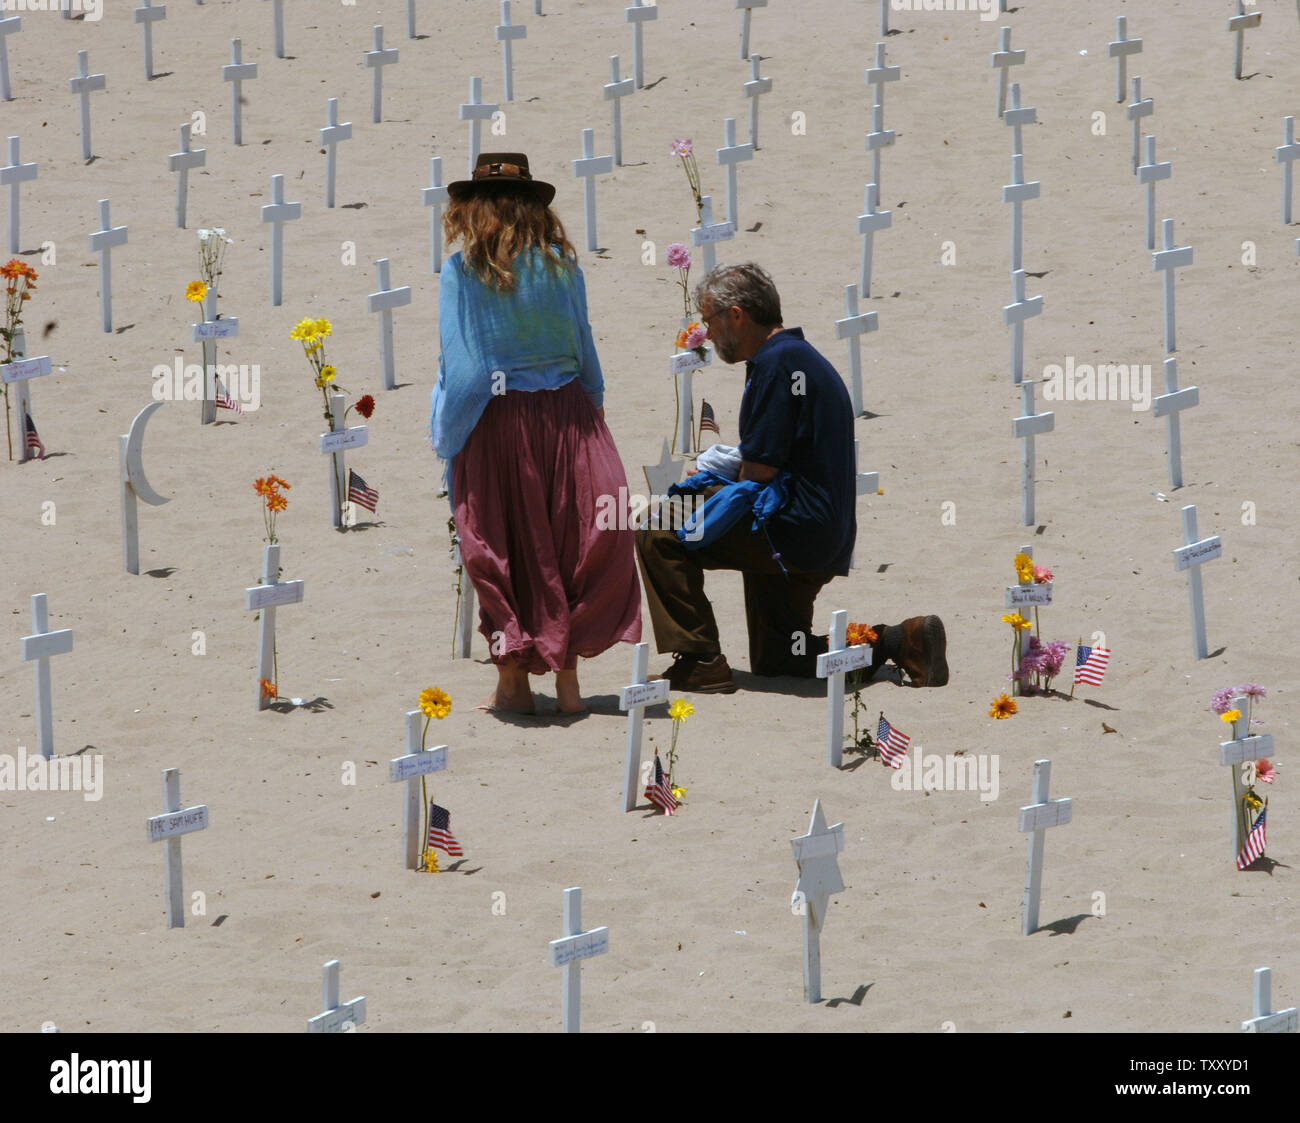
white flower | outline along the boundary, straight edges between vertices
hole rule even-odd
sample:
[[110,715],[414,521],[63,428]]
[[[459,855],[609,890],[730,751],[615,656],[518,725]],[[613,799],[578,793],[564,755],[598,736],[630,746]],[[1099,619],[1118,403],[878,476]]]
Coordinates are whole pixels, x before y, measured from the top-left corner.
[[201,242],[206,242],[213,232],[207,229],[198,229],[197,234]]
[[230,245],[234,240],[227,236],[224,228],[215,228],[210,232],[219,237],[224,241]]

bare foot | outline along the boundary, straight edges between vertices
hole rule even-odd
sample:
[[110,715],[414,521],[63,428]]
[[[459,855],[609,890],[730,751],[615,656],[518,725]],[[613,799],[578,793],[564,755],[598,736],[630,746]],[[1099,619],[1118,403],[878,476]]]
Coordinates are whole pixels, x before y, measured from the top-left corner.
[[560,712],[568,714],[584,713],[589,710],[581,697],[576,669],[556,671],[556,682],[557,707]]
[[535,704],[526,672],[517,667],[510,661],[498,666],[498,683],[494,692],[478,707],[478,709],[531,714],[535,712]]

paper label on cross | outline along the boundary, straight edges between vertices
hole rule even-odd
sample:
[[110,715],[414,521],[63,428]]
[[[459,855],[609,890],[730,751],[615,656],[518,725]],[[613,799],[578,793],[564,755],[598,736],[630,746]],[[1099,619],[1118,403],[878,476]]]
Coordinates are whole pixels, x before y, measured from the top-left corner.
[[1220,536],[1214,536],[1186,546],[1177,548],[1173,551],[1175,558],[1175,571],[1181,571],[1219,557],[1222,553],[1222,542]]
[[698,246],[714,243],[734,238],[735,232],[735,222],[728,221],[691,229],[692,244]]
[[608,952],[608,927],[602,927],[573,936],[556,939],[549,943],[549,961],[551,967],[562,966]]
[[1072,798],[1065,798],[1019,808],[1019,832],[1031,832],[1069,823],[1072,818]]
[[1272,756],[1274,752],[1274,740],[1272,734],[1261,734],[1224,742],[1219,745],[1221,765],[1238,765],[1248,760],[1255,760]]
[[634,708],[666,702],[669,698],[670,684],[667,679],[657,679],[646,683],[629,685],[621,689],[619,706],[620,710],[627,711]]
[[433,749],[390,759],[389,782],[399,782],[443,770],[447,767],[447,746],[441,746]]
[[300,579],[292,581],[246,588],[246,610],[250,611],[282,605],[301,603],[304,597],[304,581]]
[[1295,1033],[1300,1030],[1300,1009],[1292,1008],[1278,1013],[1264,1015],[1242,1022],[1242,1031],[1258,1033]]
[[148,840],[152,842],[164,840],[207,828],[209,824],[209,808],[205,805],[199,805],[182,810],[152,817],[147,820]]
[[51,359],[47,356],[39,356],[20,360],[0,366],[0,381],[6,384],[22,381],[50,374],[52,370]]
[[872,647],[866,644],[858,644],[839,651],[822,653],[817,656],[816,665],[816,677],[826,678],[834,674],[845,673],[868,666],[872,660]]
[[712,350],[706,349],[703,359],[694,351],[677,352],[670,358],[670,374],[678,375],[711,365]]
[[229,317],[214,321],[206,321],[192,325],[192,341],[197,342],[235,337],[239,335],[239,322],[237,318]]
[[319,452],[323,454],[337,453],[348,449],[365,446],[368,442],[368,427],[363,425],[320,435],[319,442]]
[[[1052,604],[1052,583],[1048,582],[1006,587],[1005,607],[1009,609],[1027,606],[1044,606]],[[1052,416],[1050,415],[1035,415],[1037,416]]]
[[360,997],[308,1020],[309,1033],[335,1033],[343,1031],[346,1027],[359,1025],[365,1023],[365,997]]

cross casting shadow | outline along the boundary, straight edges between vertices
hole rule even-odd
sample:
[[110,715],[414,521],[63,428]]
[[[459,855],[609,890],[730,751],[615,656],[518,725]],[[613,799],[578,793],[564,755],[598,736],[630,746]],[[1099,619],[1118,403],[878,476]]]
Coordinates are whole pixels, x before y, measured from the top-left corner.
[[806,698],[812,698],[825,695],[826,687],[822,680],[797,678],[792,676],[760,676],[747,672],[733,669],[733,679],[741,690],[747,690],[759,693],[771,693]]
[[1274,860],[1266,855],[1262,855],[1242,872],[1263,873],[1271,876],[1275,868],[1291,869],[1290,865]]
[[385,527],[386,523],[382,520],[369,520],[355,523],[348,527],[348,532],[361,531]]
[[1257,76],[1259,76],[1264,72],[1254,72],[1250,74],[1243,74],[1240,79],[1242,81],[1246,81],[1252,79]]
[[89,751],[96,751],[96,746],[88,744],[81,749],[69,754],[63,754],[61,755],[76,756],[80,756]]
[[68,456],[72,454],[65,452],[48,452],[40,457],[32,457],[24,461],[20,462],[20,466],[46,460]]
[[99,156],[92,154],[92,156],[84,162],[84,166],[89,166],[99,160]]
[[668,75],[664,75],[654,81],[655,82],[648,83],[641,88],[648,91],[667,79]]
[[1084,920],[1093,918],[1091,914],[1077,914],[1074,916],[1041,925],[1034,931],[1048,931],[1054,936],[1065,934],[1073,934],[1080,923]]
[[364,202],[353,202],[355,203],[343,204],[340,209],[352,209],[357,210],[365,208],[369,205]]
[[834,1008],[846,1002],[860,1007],[869,990],[875,983],[860,984],[856,989],[852,997],[847,998],[843,997],[839,997],[825,1001],[826,1008]]
[[132,323],[114,329],[114,334],[121,334],[134,328],[136,325]]
[[297,706],[289,700],[275,700],[268,708],[280,713],[288,713],[298,711],[305,711],[313,713],[321,713],[334,708],[331,702],[323,696],[319,696],[309,701],[305,701]]
[[221,926],[229,916],[229,914],[221,914],[215,918],[211,926],[216,927]]
[[406,388],[415,384],[411,382],[396,382],[392,388],[394,390]]
[[1205,658],[1210,659],[1215,658],[1222,654],[1226,651],[1226,646],[1221,646],[1221,647],[1209,653]]
[[177,567],[173,566],[167,566],[161,568],[145,571],[146,575],[157,578],[164,578],[168,577],[177,571]]
[[447,873],[460,873],[468,877],[481,871],[485,867],[477,867],[469,869],[461,869],[467,859],[461,858],[445,868],[440,872]]
[[867,750],[850,747],[843,749],[844,754],[854,753],[854,759],[845,761],[841,764],[840,771],[845,772],[854,772],[864,765],[870,759],[875,759],[877,755],[874,750]]
[[[1112,706],[1093,699],[1081,699],[1085,705],[1110,711],[1117,711],[1118,707]],[[1059,693],[1056,690],[1052,693]],[[1066,696],[1068,701],[1068,696]]]
[[174,72],[168,72],[154,73],[149,79],[150,82],[173,76]]

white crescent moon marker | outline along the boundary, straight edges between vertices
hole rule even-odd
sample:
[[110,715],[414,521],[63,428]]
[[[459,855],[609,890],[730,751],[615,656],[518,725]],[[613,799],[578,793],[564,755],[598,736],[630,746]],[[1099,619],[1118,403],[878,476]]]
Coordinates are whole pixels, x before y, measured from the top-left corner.
[[171,500],[160,495],[149,484],[142,465],[142,445],[147,423],[152,414],[165,403],[156,400],[143,408],[133,420],[127,439],[125,454],[125,470],[126,480],[139,499],[151,505],[159,506]]

